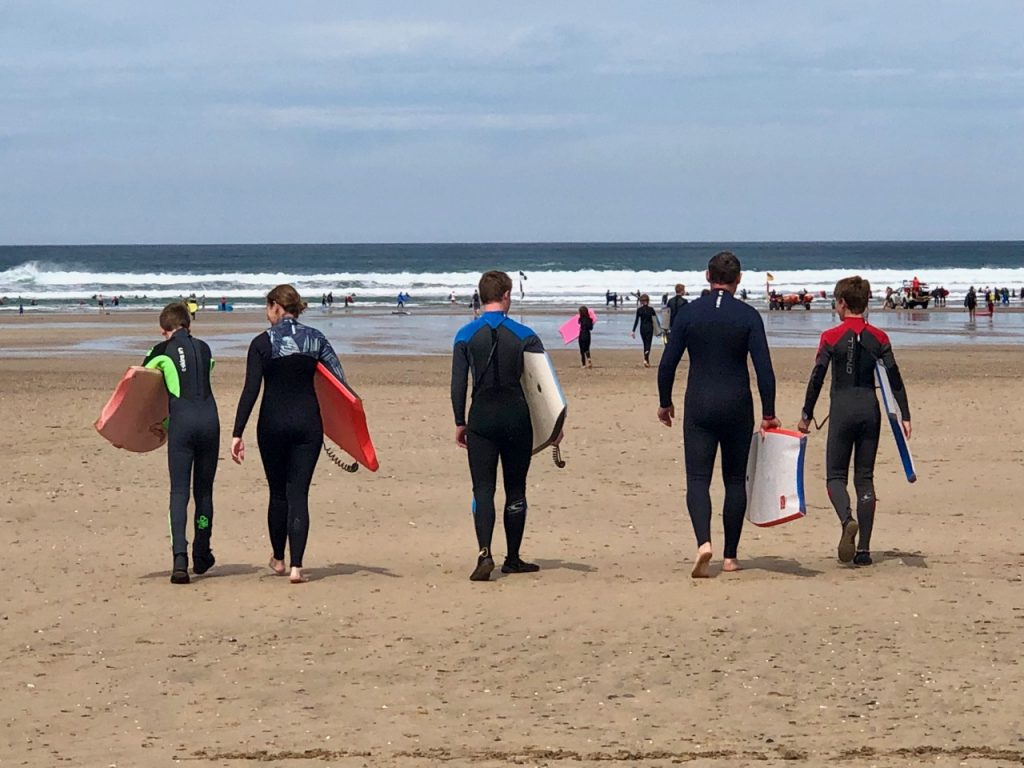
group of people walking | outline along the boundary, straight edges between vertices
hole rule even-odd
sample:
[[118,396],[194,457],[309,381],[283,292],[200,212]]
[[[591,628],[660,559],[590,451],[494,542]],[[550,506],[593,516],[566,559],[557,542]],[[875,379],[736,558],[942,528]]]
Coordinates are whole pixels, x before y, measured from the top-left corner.
[[[687,302],[679,285],[671,312],[670,338],[658,370],[659,422],[671,427],[676,416],[673,395],[676,369],[685,353],[690,359],[682,423],[686,479],[686,502],[697,545],[691,576],[707,578],[712,557],[710,484],[718,451],[725,485],[723,572],[739,571],[738,550],[747,503],[745,477],[748,452],[755,421],[747,362],[752,359],[760,398],[762,431],[782,425],[775,411],[776,382],[763,322],[757,311],[734,296],[741,279],[740,262],[734,254],[722,251],[709,260],[706,276],[711,288],[697,300]],[[534,573],[540,567],[523,559],[521,551],[528,510],[526,492],[533,445],[530,408],[520,383],[526,353],[545,351],[535,331],[509,317],[513,281],[505,272],[489,271],[479,279],[481,314],[455,334],[452,353],[451,392],[455,443],[467,452],[472,488],[477,557],[469,579],[486,582],[496,565],[492,552],[498,465],[502,468],[506,554],[501,570],[507,574]],[[344,383],[342,364],[324,335],[298,321],[305,305],[292,285],[280,285],[267,294],[266,315],[270,327],[249,344],[245,380],[232,431],[231,457],[237,464],[245,460],[244,432],[261,387],[264,391],[257,423],[257,440],[269,490],[268,528],[272,551],[269,566],[295,583],[306,581],[302,568],[309,527],[308,492],[323,440],[323,428],[313,380],[319,362]],[[910,421],[905,389],[886,334],[863,320],[870,291],[867,281],[855,276],[837,282],[835,296],[840,325],[822,334],[797,428],[807,433],[827,371],[833,370],[827,455],[827,489],[841,525],[838,560],[869,566],[875,502],[873,476],[881,419],[872,377],[876,361],[883,363],[906,419],[902,427],[909,439]],[[144,364],[163,370],[170,400],[168,439],[173,583],[188,583],[187,508],[191,475],[195,496],[192,572],[200,575],[216,564],[212,550],[213,492],[220,427],[209,377],[214,364],[208,345],[190,335],[190,315],[181,304],[171,304],[159,316],[165,341],[150,352]],[[592,321],[586,307],[579,308],[581,363],[588,367]],[[642,295],[637,320],[646,343],[645,321],[649,298]],[[856,515],[846,488],[853,457]]]

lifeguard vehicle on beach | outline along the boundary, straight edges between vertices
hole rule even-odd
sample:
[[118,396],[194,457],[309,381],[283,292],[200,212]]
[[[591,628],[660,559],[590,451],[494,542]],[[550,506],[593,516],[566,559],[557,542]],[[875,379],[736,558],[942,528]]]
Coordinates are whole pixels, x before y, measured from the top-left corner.
[[928,308],[932,297],[929,291],[927,284],[919,282],[916,278],[913,280],[903,280],[900,298],[900,306],[905,309]]
[[768,302],[769,310],[791,310],[797,306],[801,306],[806,310],[810,310],[814,297],[809,293],[805,291],[801,291],[797,293],[782,293],[773,290],[768,295]]

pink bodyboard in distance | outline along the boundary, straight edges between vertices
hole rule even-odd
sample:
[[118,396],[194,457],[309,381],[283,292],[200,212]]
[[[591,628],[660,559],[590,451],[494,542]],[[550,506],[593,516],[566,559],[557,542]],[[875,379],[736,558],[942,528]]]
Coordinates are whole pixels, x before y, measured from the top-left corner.
[[[570,344],[578,338],[581,333],[578,313],[559,327],[559,332],[563,340],[563,344]],[[587,309],[592,322],[596,322],[597,318],[596,313],[591,309]]]
[[168,393],[164,384],[163,374],[158,370],[132,366],[124,374],[94,425],[99,434],[116,447],[135,452],[148,452],[160,447],[167,440],[163,422],[168,416]]
[[314,381],[315,390],[318,398],[325,436],[340,447],[357,462],[372,471],[377,471],[379,465],[367,425],[362,401],[351,388],[337,379],[322,363],[318,363]]

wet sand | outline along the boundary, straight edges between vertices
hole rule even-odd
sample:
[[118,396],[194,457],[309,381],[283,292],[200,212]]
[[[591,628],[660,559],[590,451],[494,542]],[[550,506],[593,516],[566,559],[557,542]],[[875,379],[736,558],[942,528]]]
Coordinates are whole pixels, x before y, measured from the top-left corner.
[[[1019,639],[1024,631],[1024,524],[1015,504],[1023,447],[1019,347],[966,347],[896,350],[909,385],[919,483],[907,485],[885,433],[877,473],[876,566],[857,570],[835,562],[838,525],[823,488],[824,433],[809,439],[807,518],[773,529],[745,528],[740,555],[746,571],[725,575],[717,551],[710,580],[696,583],[688,577],[694,543],[684,503],[680,434],[656,423],[656,370],[639,368],[639,351],[595,351],[595,370],[581,371],[572,350],[553,353],[570,406],[563,471],[539,455],[529,478],[530,515],[523,555],[543,565],[540,574],[468,582],[475,556],[466,458],[453,443],[446,357],[346,356],[344,363],[366,406],[382,466],[379,473],[344,474],[322,458],[313,487],[308,585],[292,586],[266,569],[265,485],[250,425],[250,457],[242,468],[228,460],[229,433],[244,372],[237,357],[219,362],[214,380],[223,426],[214,538],[218,566],[186,588],[169,584],[165,455],[118,452],[96,435],[91,424],[131,357],[102,352],[52,360],[7,357],[0,362],[0,413],[7,438],[0,499],[9,582],[2,611],[3,765],[244,766],[259,762],[282,766],[726,765],[997,766],[1024,763]],[[780,412],[788,426],[796,421],[814,347],[775,350]],[[0,346],[48,346],[108,333],[104,329],[33,326],[32,339],[19,339],[4,318]],[[252,318],[221,319],[225,332],[255,333]],[[150,318],[117,333],[152,341]],[[721,519],[716,511],[712,534],[721,541]],[[505,553],[500,522],[494,548]]]

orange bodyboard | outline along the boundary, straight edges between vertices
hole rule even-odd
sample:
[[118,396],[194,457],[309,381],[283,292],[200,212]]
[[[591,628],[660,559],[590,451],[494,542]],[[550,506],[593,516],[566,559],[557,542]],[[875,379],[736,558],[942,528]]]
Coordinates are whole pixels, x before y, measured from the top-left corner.
[[97,431],[114,446],[135,452],[148,452],[160,447],[167,440],[163,422],[168,416],[168,394],[164,384],[163,374],[158,370],[132,366],[124,374],[94,425]]
[[340,447],[356,461],[371,471],[376,471],[379,467],[374,446],[370,437],[362,401],[351,388],[337,379],[322,363],[318,363],[314,381],[315,390],[318,398],[325,436]]

